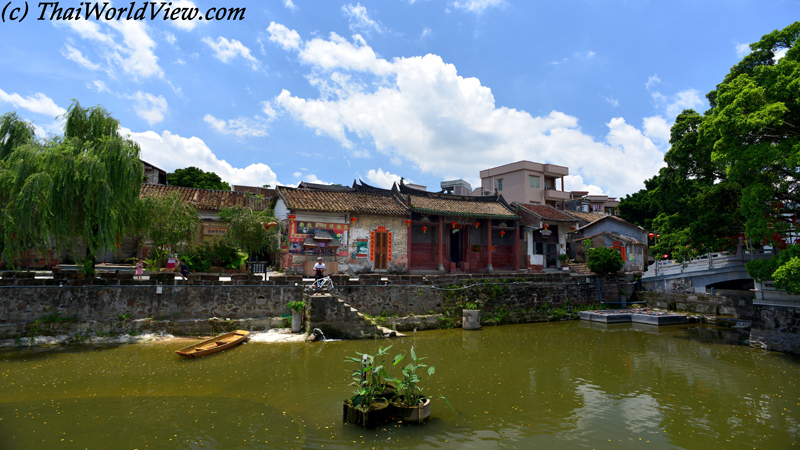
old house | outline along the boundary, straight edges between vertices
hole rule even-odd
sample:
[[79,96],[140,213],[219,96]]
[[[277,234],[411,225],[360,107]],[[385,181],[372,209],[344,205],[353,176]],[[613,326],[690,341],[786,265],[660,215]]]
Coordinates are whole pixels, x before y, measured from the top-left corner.
[[615,216],[607,215],[580,227],[575,233],[573,249],[575,253],[575,259],[586,261],[583,245],[584,240],[590,240],[593,248],[602,247],[612,248],[618,251],[623,258],[625,271],[642,271],[646,270],[648,258],[647,232],[643,228]]
[[227,229],[227,225],[219,217],[219,213],[222,209],[237,206],[250,207],[256,210],[265,210],[269,208],[269,202],[265,199],[256,197],[248,193],[220,190],[212,190],[153,184],[142,184],[140,193],[140,197],[153,196],[164,196],[173,193],[177,194],[180,200],[193,205],[197,208],[201,223],[198,231],[197,242],[205,239],[223,235]]
[[558,257],[563,254],[568,254],[568,235],[578,227],[578,219],[549,205],[512,203],[512,207],[517,208],[517,212],[522,218],[525,230],[524,237],[527,267],[532,271],[541,271],[545,269],[553,269],[560,268],[562,263]]
[[519,218],[500,195],[482,196],[456,195],[429,192],[413,188],[400,182],[399,191],[411,212],[408,224],[409,271],[442,271],[451,273],[502,270],[516,270],[520,269],[519,246]]
[[282,223],[282,243],[281,268],[306,275],[313,275],[313,265],[319,256],[323,257],[328,274],[348,272],[391,272],[402,273],[408,270],[406,246],[408,208],[401,200],[397,192],[354,183],[353,187],[316,185],[304,183],[302,188],[277,187],[273,202],[276,216]]

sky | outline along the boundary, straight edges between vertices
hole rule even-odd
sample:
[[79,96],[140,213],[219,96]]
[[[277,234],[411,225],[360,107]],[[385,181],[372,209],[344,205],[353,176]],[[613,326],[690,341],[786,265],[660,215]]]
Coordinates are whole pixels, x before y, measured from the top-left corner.
[[[12,0],[0,23],[0,112],[14,111],[34,124],[40,137],[62,134],[64,113],[75,98],[83,106],[103,105],[121,124],[121,132],[140,144],[142,159],[169,172],[192,165],[216,173],[232,185],[297,185],[300,181],[349,185],[356,179],[385,188],[401,178],[437,192],[443,180],[463,179],[478,188],[480,170],[522,160],[566,166],[565,188],[621,197],[636,191],[663,166],[672,122],[683,109],[707,110],[706,96],[763,35],[789,25],[800,16],[800,0],[614,0],[596,1],[449,0],[315,1],[293,0],[177,0],[168,4],[135,2],[133,11],[119,11],[131,2],[100,3],[61,1],[55,6]],[[200,16],[233,7],[245,10],[230,20],[190,20],[187,14],[197,7]],[[100,19],[85,19],[86,6],[105,8]],[[136,21],[136,10],[145,7],[146,16]]]

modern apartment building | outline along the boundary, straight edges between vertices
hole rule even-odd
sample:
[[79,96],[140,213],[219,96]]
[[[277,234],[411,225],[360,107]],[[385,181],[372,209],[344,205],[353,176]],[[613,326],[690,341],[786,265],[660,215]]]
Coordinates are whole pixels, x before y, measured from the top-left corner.
[[564,182],[563,177],[570,174],[568,168],[552,164],[545,164],[527,161],[520,161],[480,171],[481,183],[480,193],[487,195],[501,194],[508,203],[515,202],[522,204],[536,204],[549,205],[558,209],[563,209],[563,203],[570,199],[570,193],[564,191]]

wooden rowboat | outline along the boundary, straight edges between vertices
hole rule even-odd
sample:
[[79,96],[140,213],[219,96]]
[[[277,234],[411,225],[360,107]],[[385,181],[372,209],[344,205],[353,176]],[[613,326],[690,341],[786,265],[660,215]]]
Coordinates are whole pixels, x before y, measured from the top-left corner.
[[198,357],[217,352],[230,348],[247,340],[250,334],[248,331],[240,330],[223,334],[177,351],[176,352],[178,355],[188,357]]

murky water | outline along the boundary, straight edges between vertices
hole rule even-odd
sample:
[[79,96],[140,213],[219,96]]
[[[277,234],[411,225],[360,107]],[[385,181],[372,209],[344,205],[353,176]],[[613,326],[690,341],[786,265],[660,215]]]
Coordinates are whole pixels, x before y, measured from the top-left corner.
[[[271,344],[253,343],[195,360],[177,357],[173,351],[187,344],[178,342],[111,347],[0,351],[0,449],[193,449],[310,448],[609,449],[800,449],[800,387],[800,358],[733,345],[740,337],[735,333],[698,325],[655,328],[628,324],[608,326],[575,321],[485,328],[479,331],[440,330],[391,341],[344,341],[321,343]],[[341,423],[341,401],[350,395],[343,356],[375,351],[378,345],[394,344],[392,351],[416,347],[437,369],[429,385],[430,393],[446,395],[457,411],[450,410],[442,401],[434,401],[431,421],[426,425],[392,425],[376,430],[365,430]]]

